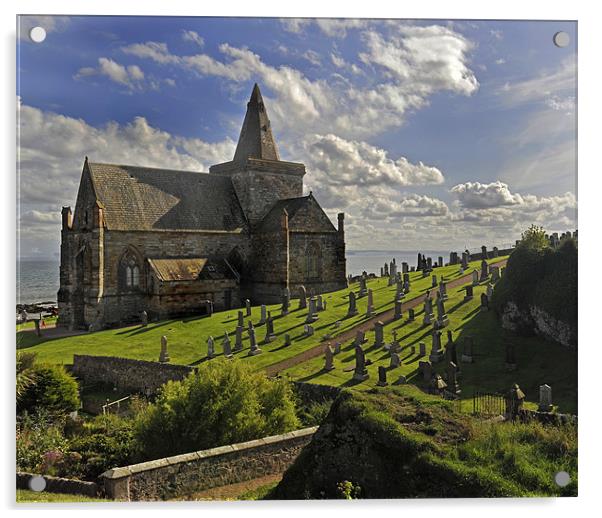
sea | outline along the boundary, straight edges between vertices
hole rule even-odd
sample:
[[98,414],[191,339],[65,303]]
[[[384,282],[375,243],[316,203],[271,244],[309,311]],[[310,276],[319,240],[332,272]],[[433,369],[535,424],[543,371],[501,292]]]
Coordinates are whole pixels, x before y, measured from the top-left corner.
[[[59,262],[55,260],[22,260],[17,262],[17,304],[30,304],[46,302],[56,302],[56,297],[59,286]],[[347,274],[359,275],[364,271],[371,273],[379,274],[381,269],[385,262],[389,263],[394,257],[398,265],[405,261],[411,266],[416,266],[418,251],[356,251],[348,250],[346,254],[347,258]],[[444,262],[449,260],[449,251],[432,251],[426,250],[422,252],[435,260],[440,256],[444,257]]]

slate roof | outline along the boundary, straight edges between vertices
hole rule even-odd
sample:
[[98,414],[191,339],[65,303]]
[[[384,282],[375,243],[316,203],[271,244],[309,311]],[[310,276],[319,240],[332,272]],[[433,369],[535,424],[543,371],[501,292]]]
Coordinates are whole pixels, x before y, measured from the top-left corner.
[[311,193],[307,196],[287,199],[277,201],[260,223],[258,229],[260,231],[275,231],[279,229],[281,225],[282,211],[286,210],[288,214],[289,226],[289,230],[294,231],[328,232],[337,230]]
[[149,258],[148,262],[158,279],[164,282],[201,280],[212,280],[228,278],[234,278],[235,274],[225,261],[198,257],[200,258]]
[[239,231],[246,227],[246,220],[231,181],[229,177],[192,172],[89,162],[88,167],[97,199],[104,207],[104,217],[106,228],[110,230],[148,230]]

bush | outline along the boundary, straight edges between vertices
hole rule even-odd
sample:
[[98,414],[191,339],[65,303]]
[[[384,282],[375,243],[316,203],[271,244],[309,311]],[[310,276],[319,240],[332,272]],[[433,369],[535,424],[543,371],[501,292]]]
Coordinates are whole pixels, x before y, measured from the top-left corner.
[[283,380],[271,381],[262,373],[253,371],[250,366],[239,362],[214,360],[200,366],[197,374],[192,374],[182,381],[166,383],[154,403],[141,410],[135,420],[134,437],[140,456],[146,459],[159,458],[258,438],[286,432],[298,427],[291,385]]
[[17,409],[19,413],[26,411],[30,413],[43,409],[53,413],[62,414],[76,410],[79,406],[78,382],[61,366],[45,365],[35,365],[29,369],[33,378],[33,382],[26,386],[17,404]]

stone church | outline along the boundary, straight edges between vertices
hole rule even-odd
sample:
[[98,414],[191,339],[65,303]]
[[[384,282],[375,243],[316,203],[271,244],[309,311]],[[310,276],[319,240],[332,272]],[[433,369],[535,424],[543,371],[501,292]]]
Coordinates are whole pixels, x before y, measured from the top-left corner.
[[312,294],[337,290],[347,286],[344,231],[344,214],[340,213],[335,227],[312,194],[303,197],[304,164],[281,161],[259,87],[254,85],[235,153],[232,161],[215,165],[206,173],[91,162],[85,158],[74,213],[69,206],[62,209],[60,288],[58,292],[59,325],[74,328],[100,328],[139,321],[143,310],[152,319],[198,314],[239,307],[247,297],[254,304],[279,302],[286,288],[294,299],[303,285]]

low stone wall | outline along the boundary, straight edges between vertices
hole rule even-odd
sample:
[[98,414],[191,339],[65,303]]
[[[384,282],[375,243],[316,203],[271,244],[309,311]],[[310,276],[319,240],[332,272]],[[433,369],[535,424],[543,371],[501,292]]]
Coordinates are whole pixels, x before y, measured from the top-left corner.
[[101,383],[116,386],[118,390],[143,393],[149,395],[154,393],[164,384],[172,380],[181,380],[195,370],[192,366],[178,365],[107,356],[74,355],[72,374],[87,384]]
[[318,427],[312,427],[262,439],[210,449],[113,469],[106,471],[100,477],[106,496],[115,500],[136,501],[148,501],[169,499],[198,491],[245,481],[271,474],[281,473],[289,467],[305,445],[309,443]]
[[[42,475],[46,482],[45,492],[69,494],[78,494],[94,498],[98,496],[99,492],[99,487],[96,483],[92,482],[48,476]],[[39,475],[21,472],[17,472],[16,477],[16,485],[17,489],[29,489],[29,483],[30,479]]]

